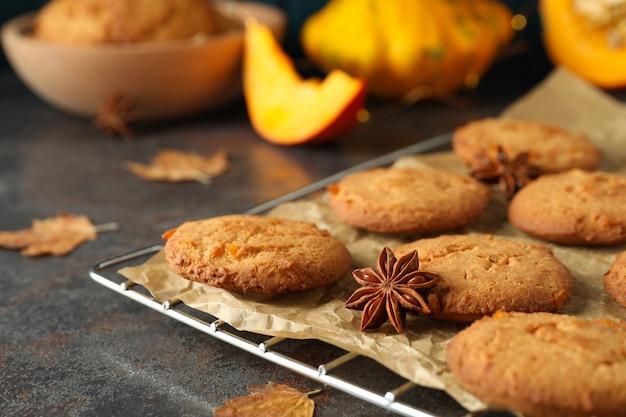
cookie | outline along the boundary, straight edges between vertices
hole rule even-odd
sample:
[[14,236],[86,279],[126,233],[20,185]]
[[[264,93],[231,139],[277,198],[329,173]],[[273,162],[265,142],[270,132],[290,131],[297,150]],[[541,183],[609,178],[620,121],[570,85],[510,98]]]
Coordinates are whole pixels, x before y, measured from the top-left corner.
[[511,200],[508,210],[509,221],[517,228],[529,234],[551,242],[575,245],[606,245],[626,242],[626,177],[599,171],[591,172],[580,170],[572,170],[567,172],[542,176],[524,187]]
[[478,168],[483,154],[500,144],[510,160],[522,152],[531,152],[530,162],[542,172],[547,173],[559,172],[575,168],[589,170],[596,170],[602,162],[602,155],[598,148],[584,135],[567,130],[563,128],[534,121],[526,120],[514,120],[499,118],[486,118],[471,122],[456,129],[453,134],[452,145],[454,153],[469,167],[473,169]]
[[604,274],[603,281],[605,291],[616,301],[623,306],[626,307],[626,251],[619,254],[615,259],[609,270]]
[[329,205],[334,214],[342,221],[353,226],[380,233],[429,233],[453,230],[471,223],[485,210],[490,198],[490,188],[471,177],[433,168],[421,167],[410,168],[377,168],[348,175],[336,183],[327,187],[330,195]]
[[492,407],[518,411],[529,417],[611,417],[622,416],[626,407],[626,322],[603,319],[591,320],[551,313],[499,313],[492,317],[486,317],[476,322],[453,337],[446,348],[446,356],[449,367],[462,387]]
[[70,0],[52,0],[42,7],[36,17],[33,32],[36,38],[47,41],[67,44],[86,45],[164,41],[190,38],[196,35],[210,36],[221,31],[221,18],[207,0]]
[[431,317],[439,319],[462,322],[469,322],[498,311],[547,312],[558,311],[571,297],[574,284],[571,271],[555,257],[550,249],[542,245],[526,243],[487,235],[477,234],[473,235],[444,235],[434,238],[422,239],[402,245],[393,251],[398,258],[417,249],[420,270],[438,274],[441,278],[429,292],[436,295],[439,300],[439,311],[434,311]]
[[164,249],[165,257],[170,269],[183,278],[213,286],[235,291],[255,293],[280,294],[331,285],[348,273],[352,263],[351,255],[343,244],[327,231],[319,229],[314,223],[261,216],[228,215],[202,220],[187,222],[165,233],[163,237],[167,240]]

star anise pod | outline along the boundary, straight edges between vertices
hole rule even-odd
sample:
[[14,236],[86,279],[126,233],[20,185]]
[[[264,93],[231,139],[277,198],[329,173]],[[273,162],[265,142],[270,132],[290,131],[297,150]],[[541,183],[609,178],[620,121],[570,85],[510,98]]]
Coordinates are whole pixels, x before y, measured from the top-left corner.
[[132,105],[121,95],[117,94],[113,94],[104,101],[98,107],[98,114],[93,122],[94,127],[113,135],[129,138],[134,135],[128,124],[132,121],[133,116],[132,111]]
[[538,168],[530,163],[531,155],[529,152],[522,152],[518,154],[511,160],[500,144],[490,149],[490,152],[482,153],[479,160],[479,166],[475,168],[471,171],[470,175],[483,182],[489,184],[497,184],[509,201],[521,188],[539,176],[540,173]]
[[418,292],[432,288],[440,278],[437,274],[422,271],[418,271],[419,267],[418,252],[414,251],[403,256],[398,260],[389,248],[385,247],[378,258],[377,271],[370,267],[354,270],[352,274],[356,282],[362,285],[347,300],[343,306],[352,309],[362,309],[361,330],[380,327],[388,319],[399,334],[404,330],[407,309],[424,314],[431,314],[431,308],[423,293]]

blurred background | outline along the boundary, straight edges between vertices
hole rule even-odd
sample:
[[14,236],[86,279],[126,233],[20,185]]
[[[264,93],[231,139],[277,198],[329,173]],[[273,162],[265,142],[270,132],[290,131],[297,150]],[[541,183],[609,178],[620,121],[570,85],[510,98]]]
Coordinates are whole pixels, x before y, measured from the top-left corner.
[[[303,55],[298,37],[301,26],[306,18],[320,9],[326,4],[328,0],[256,0],[260,2],[277,6],[285,11],[288,17],[288,32],[284,44],[285,48],[292,56],[297,57]],[[509,6],[514,13],[524,14],[528,21],[527,28],[519,33],[517,37],[522,37],[524,42],[528,42],[525,52],[540,60],[544,59],[544,54],[540,34],[540,23],[537,11],[537,0],[504,0],[503,2]],[[0,5],[0,25],[18,15],[38,9],[49,0],[1,0]],[[7,62],[3,53],[1,65],[7,66]],[[536,60],[534,63],[528,62],[528,65],[536,65]]]

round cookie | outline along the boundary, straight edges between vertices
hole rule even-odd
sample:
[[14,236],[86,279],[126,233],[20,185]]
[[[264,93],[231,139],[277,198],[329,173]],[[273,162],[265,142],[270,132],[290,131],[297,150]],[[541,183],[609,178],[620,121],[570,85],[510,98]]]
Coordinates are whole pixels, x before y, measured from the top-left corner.
[[437,274],[442,277],[428,293],[437,295],[440,307],[438,311],[433,311],[431,317],[450,321],[469,322],[498,311],[547,312],[558,311],[571,297],[574,283],[570,270],[557,259],[549,248],[536,244],[530,245],[526,243],[485,235],[443,235],[435,238],[423,239],[408,243],[396,248],[394,252],[398,258],[417,249],[421,270]]
[[626,307],[626,251],[619,254],[615,259],[610,269],[604,274],[603,281],[605,291],[616,301],[623,306]]
[[207,0],[58,0],[57,0],[52,0],[43,6],[36,17],[32,34],[38,39],[65,44],[88,45],[166,41],[191,38],[196,35],[209,36],[222,31],[223,19]]
[[319,229],[314,223],[261,216],[229,215],[196,221],[187,222],[165,233],[163,237],[167,240],[164,249],[165,257],[170,269],[181,277],[209,285],[235,291],[271,294],[280,294],[330,285],[347,274],[352,266],[351,256],[345,246],[327,231]]
[[431,233],[452,230],[466,225],[475,220],[485,210],[490,198],[490,188],[471,177],[433,168],[416,167],[412,168],[379,168],[358,172],[347,176],[336,183],[327,187],[330,195],[329,207],[339,219],[353,226],[380,233]]
[[508,210],[509,221],[519,229],[529,234],[552,242],[576,245],[606,245],[626,242],[626,178],[604,172],[591,172],[580,170],[572,170],[564,173],[545,175],[528,184],[517,193],[511,201]]
[[558,172],[576,168],[588,170],[597,169],[601,164],[602,156],[598,148],[594,146],[586,136],[555,126],[528,120],[515,120],[499,118],[486,118],[471,122],[456,129],[453,134],[452,145],[454,153],[469,167],[476,168],[480,166],[481,155],[497,145],[501,145],[511,161],[517,155],[524,152],[531,152],[530,162],[544,173]]
[[446,357],[450,368],[461,386],[481,400],[495,408],[515,410],[529,417],[612,417],[624,415],[626,408],[626,357],[623,350],[626,345],[626,322],[603,319],[589,320],[565,315],[546,313],[499,313],[475,322],[452,338],[446,349]]

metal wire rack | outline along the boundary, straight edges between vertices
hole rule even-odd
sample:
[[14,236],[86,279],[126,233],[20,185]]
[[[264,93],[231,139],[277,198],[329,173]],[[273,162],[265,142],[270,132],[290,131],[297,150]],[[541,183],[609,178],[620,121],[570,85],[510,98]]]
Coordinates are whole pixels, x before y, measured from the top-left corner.
[[[390,389],[380,390],[367,387],[331,372],[361,355],[349,352],[341,353],[332,360],[314,366],[305,363],[276,350],[278,344],[290,339],[268,336],[260,342],[252,340],[259,336],[236,331],[218,318],[184,307],[176,300],[169,300],[162,303],[156,300],[144,287],[126,279],[117,273],[121,266],[139,262],[162,249],[163,245],[153,245],[98,262],[90,268],[89,275],[96,282],[113,291],[215,338],[268,361],[288,369],[327,386],[334,388],[399,415],[411,417],[439,417],[430,412],[401,400],[402,396],[418,387],[416,383],[406,380]],[[443,146],[449,145],[450,135],[442,135],[369,161],[283,196],[247,210],[244,214],[260,214],[282,203],[305,197],[319,190],[350,173],[391,163],[402,156],[434,150]],[[485,411],[470,413],[465,417],[483,415],[491,411]]]
[[191,312],[183,311],[175,301],[158,302],[140,286],[128,280],[116,282],[113,271],[118,266],[129,261],[140,259],[157,252],[161,249],[162,245],[155,245],[105,260],[99,262],[90,269],[90,277],[98,283],[145,306],[162,313],[191,327],[252,354],[328,386],[338,389],[365,401],[372,403],[400,415],[414,417],[436,417],[435,415],[398,400],[401,395],[414,388],[415,384],[409,381],[383,393],[374,391],[332,374],[331,371],[354,359],[360,355],[348,352],[316,367],[302,362],[272,349],[286,339],[279,337],[271,337],[260,342],[253,341],[228,329],[227,325],[216,317],[211,321],[198,317]]

